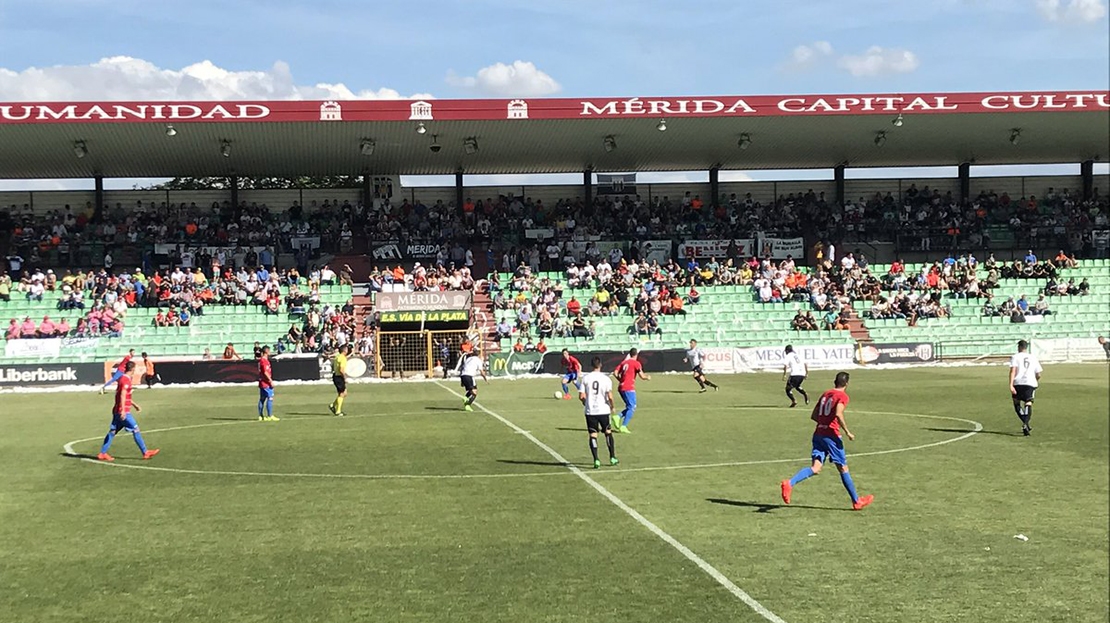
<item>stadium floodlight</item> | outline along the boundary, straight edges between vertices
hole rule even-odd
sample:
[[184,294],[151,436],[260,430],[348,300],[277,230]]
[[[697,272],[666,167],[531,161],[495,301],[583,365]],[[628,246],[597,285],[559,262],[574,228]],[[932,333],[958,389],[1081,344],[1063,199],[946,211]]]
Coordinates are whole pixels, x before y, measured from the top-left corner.
[[656,127],[657,131],[663,132],[667,130],[667,126],[666,121],[665,119],[661,119],[658,123]]
[[415,131],[419,134],[424,134],[427,132],[427,128],[423,122],[421,122],[417,124]]
[[360,150],[361,154],[365,156],[369,156],[373,154],[375,149],[375,142],[370,139],[363,139],[360,143]]
[[902,127],[904,123],[904,117],[900,112],[892,121],[892,125],[896,127]]
[[473,137],[470,137],[463,140],[465,154],[470,155],[476,153],[479,149],[477,140]]
[[165,132],[168,137],[173,137],[177,135],[177,131],[172,124],[165,127]]
[[616,141],[612,135],[609,135],[604,138],[603,143],[604,148],[606,152],[611,152],[617,148]]
[[87,145],[84,140],[75,141],[73,146],[74,152],[77,158],[84,158],[88,153]]
[[220,152],[223,157],[229,158],[231,154],[231,143],[227,140],[222,140],[221,145]]
[[1021,135],[1021,128],[1013,128],[1010,133],[1009,142],[1013,145],[1018,145],[1020,141]]
[[738,146],[741,150],[745,150],[749,148],[751,144],[751,139],[749,133],[744,133],[740,135],[738,142]]
[[878,131],[874,139],[874,144],[880,147],[884,145],[886,141],[886,131]]

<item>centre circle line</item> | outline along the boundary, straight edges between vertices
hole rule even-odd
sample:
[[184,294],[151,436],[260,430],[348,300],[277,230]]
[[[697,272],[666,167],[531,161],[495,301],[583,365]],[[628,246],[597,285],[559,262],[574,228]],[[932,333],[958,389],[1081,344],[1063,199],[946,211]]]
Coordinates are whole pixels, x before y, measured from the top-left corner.
[[[161,467],[155,465],[100,461],[80,454],[72,447],[77,444],[100,440],[102,437],[90,437],[71,441],[63,445],[65,454],[72,457],[79,457],[81,461],[105,466],[141,470],[200,475],[244,476],[278,478],[356,479],[369,480],[454,480],[566,476],[574,474],[559,468],[549,471],[494,474],[343,474],[214,470]],[[886,415],[954,421],[972,425],[973,429],[959,436],[930,443],[907,447],[850,454],[851,457],[876,456],[921,450],[949,444],[970,438],[983,430],[983,424],[977,421],[959,417],[879,411],[857,411],[852,412],[864,415]],[[614,470],[603,470],[594,475],[609,475],[627,473],[705,469],[800,462],[806,461],[809,457],[796,458],[738,461],[629,468]],[[155,433],[240,424],[257,423],[253,420],[244,419],[232,421],[179,426],[143,431],[149,434]],[[397,414],[368,414],[348,416],[344,419],[368,418],[393,416]],[[286,418],[291,421],[318,419],[334,419],[333,415]]]

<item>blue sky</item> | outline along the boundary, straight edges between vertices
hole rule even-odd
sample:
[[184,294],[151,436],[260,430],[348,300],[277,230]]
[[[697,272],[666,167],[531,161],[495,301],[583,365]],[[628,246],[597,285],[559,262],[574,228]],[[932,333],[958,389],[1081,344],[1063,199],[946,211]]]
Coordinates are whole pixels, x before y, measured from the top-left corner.
[[719,0],[658,1],[568,0],[528,3],[506,0],[363,2],[350,0],[270,1],[6,0],[0,5],[0,101],[61,99],[182,99],[380,97],[584,96],[1089,89],[1110,89],[1110,30],[1106,0],[784,0],[760,3]]

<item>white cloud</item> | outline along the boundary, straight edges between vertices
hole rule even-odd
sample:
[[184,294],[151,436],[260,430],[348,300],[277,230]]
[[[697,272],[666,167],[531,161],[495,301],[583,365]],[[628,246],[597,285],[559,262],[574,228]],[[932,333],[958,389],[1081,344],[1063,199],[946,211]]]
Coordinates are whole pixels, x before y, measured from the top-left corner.
[[1098,21],[1107,16],[1107,4],[1105,0],[1036,0],[1037,8],[1045,19],[1054,22],[1067,22],[1090,23]]
[[449,72],[446,80],[449,85],[473,90],[492,95],[511,97],[540,96],[551,95],[561,91],[562,87],[554,78],[539,69],[531,62],[516,60],[510,65],[499,62],[481,69],[473,76],[458,76],[453,72]]
[[849,72],[856,77],[869,77],[893,73],[905,73],[914,71],[919,65],[918,58],[913,52],[899,48],[885,48],[873,46],[860,55],[835,55],[833,46],[828,41],[817,41],[809,44],[799,45],[794,48],[789,59],[784,65],[787,70],[811,70],[832,63],[834,58],[836,67]]
[[832,55],[833,51],[832,45],[826,41],[817,41],[811,44],[797,46],[793,49],[790,60],[787,63],[787,67],[791,69],[808,69],[822,60]]
[[911,51],[899,48],[883,48],[879,46],[873,46],[861,55],[842,55],[837,62],[838,67],[847,71],[855,77],[870,77],[895,73],[907,73],[916,70],[919,65],[918,57]]
[[[161,68],[148,61],[125,56],[103,58],[89,65],[68,65],[14,70],[0,67],[0,101],[153,100],[216,100],[389,99],[406,99],[398,91],[388,88],[355,91],[343,84],[318,83],[314,85],[300,85],[295,83],[288,64],[279,61],[266,71],[233,71],[221,68],[207,60],[177,70]],[[430,94],[413,94],[411,98],[429,99]]]

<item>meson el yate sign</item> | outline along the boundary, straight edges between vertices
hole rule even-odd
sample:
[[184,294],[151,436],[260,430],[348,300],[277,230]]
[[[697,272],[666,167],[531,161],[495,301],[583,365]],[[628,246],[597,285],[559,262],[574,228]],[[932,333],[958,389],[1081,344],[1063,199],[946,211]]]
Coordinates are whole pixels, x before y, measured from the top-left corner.
[[1110,107],[1110,91],[1063,91],[1045,92],[767,96],[572,98],[493,100],[383,100],[224,102],[37,102],[0,103],[0,124],[190,122],[286,122],[463,121],[505,120],[523,124],[530,120],[561,120],[598,118],[677,117],[756,117],[830,115],[1004,113],[1013,112],[1106,112]]

